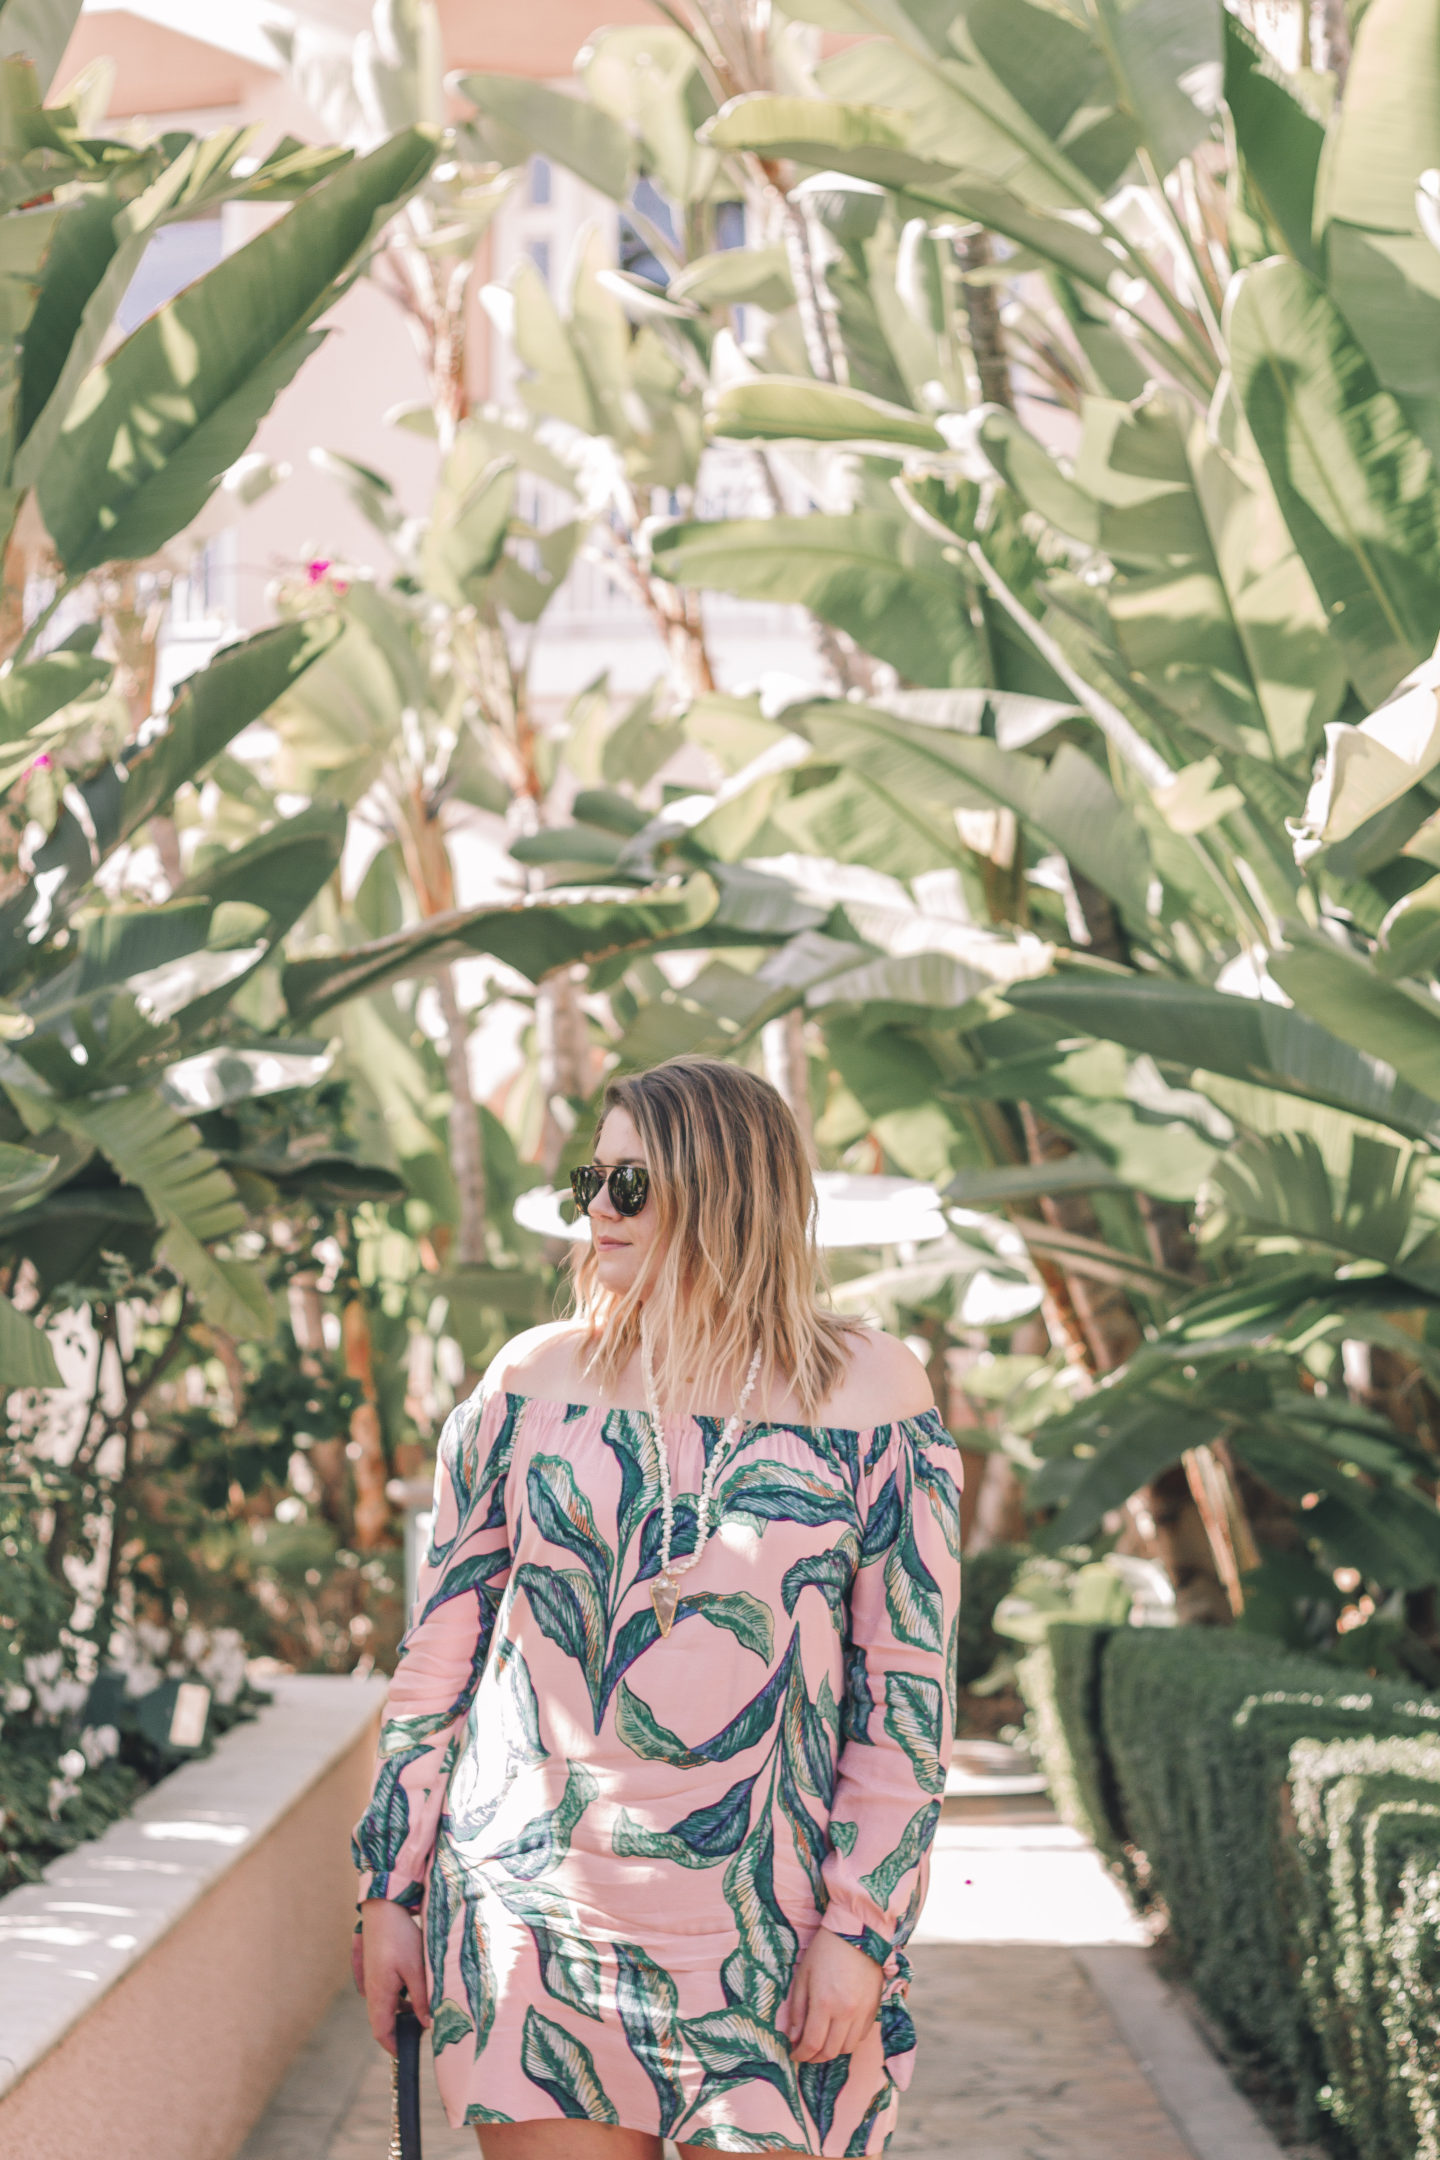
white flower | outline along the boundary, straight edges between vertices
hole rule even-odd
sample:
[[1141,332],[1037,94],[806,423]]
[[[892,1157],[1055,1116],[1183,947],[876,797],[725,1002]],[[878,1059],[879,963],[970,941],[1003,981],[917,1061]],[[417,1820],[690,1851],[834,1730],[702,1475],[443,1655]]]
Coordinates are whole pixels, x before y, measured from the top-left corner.
[[79,1712],[88,1698],[89,1689],[86,1683],[65,1672],[62,1651],[55,1649],[25,1660],[24,1671],[38,1709],[46,1718],[60,1718]]
[[204,1655],[196,1660],[197,1668],[210,1685],[216,1701],[222,1704],[233,1703],[246,1682],[246,1650],[242,1634],[234,1628],[221,1628],[214,1631]]

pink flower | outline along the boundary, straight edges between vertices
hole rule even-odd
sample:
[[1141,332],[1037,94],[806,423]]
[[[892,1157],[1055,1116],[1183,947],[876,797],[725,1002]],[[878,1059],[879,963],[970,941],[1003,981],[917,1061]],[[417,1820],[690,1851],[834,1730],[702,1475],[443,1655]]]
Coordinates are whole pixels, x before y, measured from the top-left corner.
[[348,589],[349,580],[335,573],[337,566],[330,560],[316,558],[307,565],[308,582],[312,587],[328,580],[333,591],[338,595],[343,595]]

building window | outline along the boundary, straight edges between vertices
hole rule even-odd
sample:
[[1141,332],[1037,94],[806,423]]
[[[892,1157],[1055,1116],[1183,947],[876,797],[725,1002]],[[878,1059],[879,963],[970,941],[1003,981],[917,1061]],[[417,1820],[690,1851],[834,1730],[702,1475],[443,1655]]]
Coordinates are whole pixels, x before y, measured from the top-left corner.
[[544,157],[536,156],[531,158],[528,169],[528,203],[534,207],[550,206],[553,198],[553,179],[551,164]]
[[550,282],[551,266],[551,253],[549,240],[545,238],[530,238],[525,244],[527,254],[548,287]]
[[[622,211],[619,220],[618,243],[619,266],[622,270],[662,287],[668,283],[669,273],[652,251],[648,240]],[[637,182],[632,199],[635,209],[673,245],[676,239],[676,226],[672,207],[647,177]]]
[[715,229],[717,250],[728,250],[743,247],[746,239],[745,205],[741,200],[719,202],[715,209]]
[[126,335],[182,290],[220,262],[224,252],[220,218],[186,220],[160,228],[150,240],[116,313],[117,326]]

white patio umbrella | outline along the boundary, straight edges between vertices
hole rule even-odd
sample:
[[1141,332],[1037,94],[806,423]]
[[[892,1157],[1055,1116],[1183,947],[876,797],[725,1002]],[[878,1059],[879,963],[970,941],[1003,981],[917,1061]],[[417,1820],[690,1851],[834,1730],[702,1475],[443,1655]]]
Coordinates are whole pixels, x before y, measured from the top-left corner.
[[[947,1236],[948,1228],[935,1186],[927,1182],[901,1177],[821,1172],[814,1177],[818,1204],[817,1239],[822,1248],[921,1246]],[[568,1220],[561,1204],[569,1201],[568,1191],[551,1188],[530,1188],[514,1202],[514,1219],[523,1227],[544,1236],[580,1242],[588,1234],[584,1218]]]

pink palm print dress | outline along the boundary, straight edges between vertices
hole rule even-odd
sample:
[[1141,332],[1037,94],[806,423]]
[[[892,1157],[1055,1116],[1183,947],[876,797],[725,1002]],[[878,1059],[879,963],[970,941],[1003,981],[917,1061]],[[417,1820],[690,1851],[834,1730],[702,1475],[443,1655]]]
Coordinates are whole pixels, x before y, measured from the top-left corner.
[[[718,1483],[714,1528],[667,1637],[660,1637],[648,1588],[660,1565],[660,1491],[648,1421],[634,1412],[483,1390],[451,1415],[440,1441],[433,1536],[388,1704],[373,1799],[354,1836],[363,1896],[387,1897],[423,1914],[437,2082],[454,2126],[569,2118],[618,2124],[719,2151],[868,2155],[884,2150],[914,2058],[904,1946],[921,1908],[953,1731],[959,1580],[959,1451],[935,1412],[866,1430],[763,1423],[748,1425]],[[887,1978],[876,2024],[853,2055],[796,2066],[776,2022],[799,1956],[824,1925],[880,1963]],[[721,1420],[669,1417],[676,1557],[694,1549],[696,1496]]]

